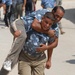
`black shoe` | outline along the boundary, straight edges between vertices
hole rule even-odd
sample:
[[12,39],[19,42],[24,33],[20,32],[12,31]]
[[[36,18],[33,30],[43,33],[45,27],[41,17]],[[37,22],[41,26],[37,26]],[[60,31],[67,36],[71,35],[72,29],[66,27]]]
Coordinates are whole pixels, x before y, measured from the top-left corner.
[[8,75],[9,71],[6,70],[2,68],[0,71],[0,75]]

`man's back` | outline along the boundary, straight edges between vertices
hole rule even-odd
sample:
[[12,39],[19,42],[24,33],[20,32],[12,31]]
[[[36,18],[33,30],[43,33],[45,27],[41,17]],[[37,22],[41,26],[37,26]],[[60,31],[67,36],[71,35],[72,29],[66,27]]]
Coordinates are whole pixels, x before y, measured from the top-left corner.
[[41,0],[41,5],[43,5],[43,8],[53,8],[55,4],[55,0]]

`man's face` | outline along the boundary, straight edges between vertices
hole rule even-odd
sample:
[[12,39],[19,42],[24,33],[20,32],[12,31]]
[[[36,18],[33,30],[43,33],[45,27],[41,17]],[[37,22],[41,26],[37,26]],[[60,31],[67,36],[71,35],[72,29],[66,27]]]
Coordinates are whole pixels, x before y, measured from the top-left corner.
[[49,30],[53,23],[53,21],[51,19],[47,18],[43,18],[41,22],[41,28],[45,31]]
[[62,18],[64,15],[64,13],[59,7],[56,12],[53,12],[55,19],[55,23],[59,22]]

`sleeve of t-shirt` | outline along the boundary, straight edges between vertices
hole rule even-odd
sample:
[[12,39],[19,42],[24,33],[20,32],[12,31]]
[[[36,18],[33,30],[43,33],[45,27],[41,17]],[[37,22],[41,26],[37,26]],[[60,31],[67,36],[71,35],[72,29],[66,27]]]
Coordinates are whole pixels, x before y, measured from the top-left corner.
[[40,23],[42,16],[40,14],[36,14],[38,15],[35,15],[35,17]]
[[43,0],[41,0],[41,5],[43,5]]
[[49,11],[45,9],[41,9],[37,11],[36,12],[35,18],[38,20],[40,21],[38,22],[40,22],[43,16],[46,12],[50,12]]
[[59,28],[57,23],[57,27],[55,29],[55,36],[58,37],[59,37]]
[[45,4],[45,0],[41,0],[41,5],[44,5]]

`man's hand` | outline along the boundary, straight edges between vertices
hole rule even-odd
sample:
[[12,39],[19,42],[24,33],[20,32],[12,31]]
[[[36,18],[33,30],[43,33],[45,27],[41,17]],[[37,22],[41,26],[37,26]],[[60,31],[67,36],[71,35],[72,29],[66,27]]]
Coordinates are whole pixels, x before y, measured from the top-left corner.
[[48,34],[50,37],[54,37],[55,35],[55,30],[50,30],[49,29]]
[[42,52],[48,49],[48,46],[44,44],[41,44],[40,47],[36,48],[37,53],[38,52]]
[[51,65],[51,62],[50,61],[46,61],[46,68],[49,69],[50,69]]
[[14,36],[15,38],[19,36],[20,36],[21,32],[22,31],[19,30],[15,31]]

